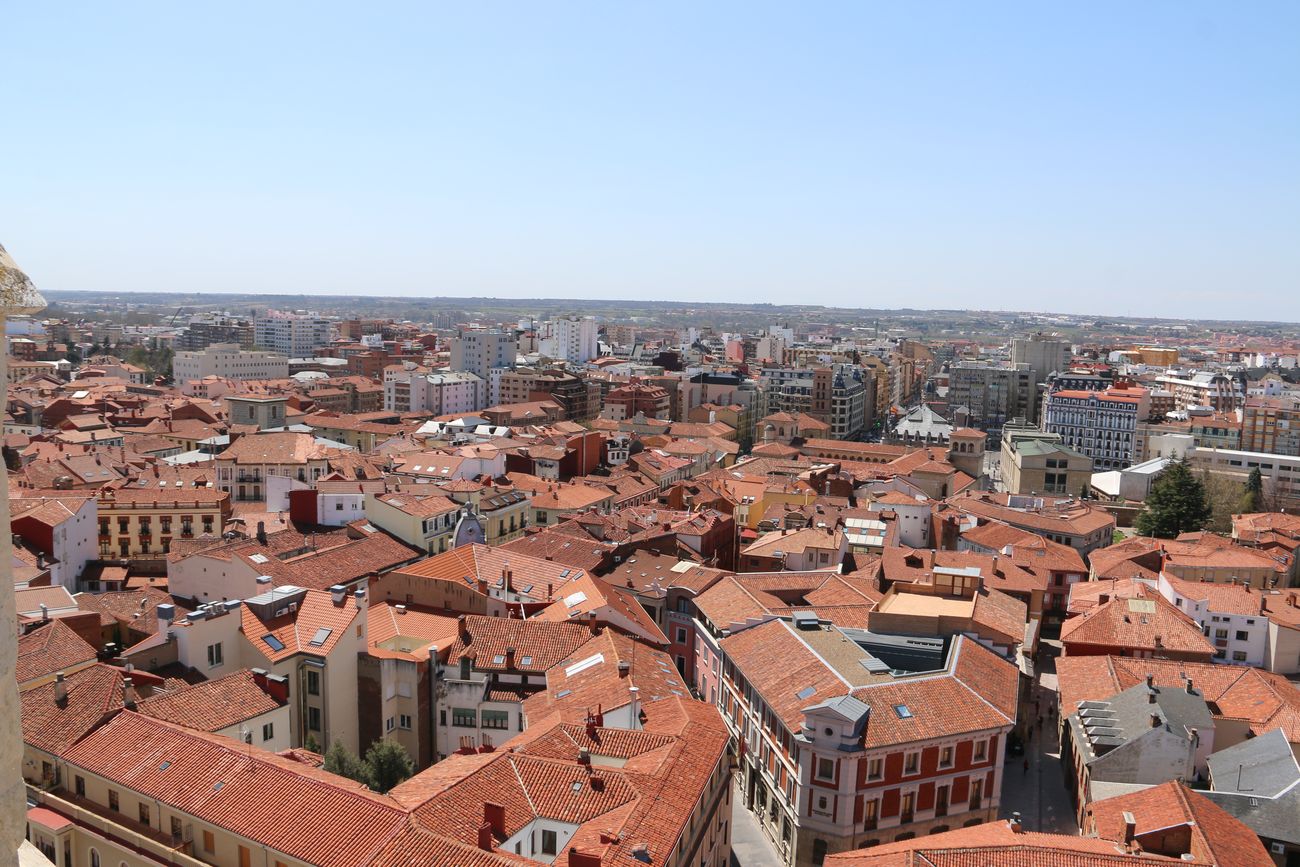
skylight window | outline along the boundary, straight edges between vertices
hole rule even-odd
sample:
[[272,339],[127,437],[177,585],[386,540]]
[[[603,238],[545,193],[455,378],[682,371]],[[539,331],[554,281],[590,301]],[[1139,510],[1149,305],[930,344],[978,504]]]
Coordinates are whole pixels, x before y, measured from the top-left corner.
[[565,596],[563,600],[565,605],[570,608],[575,607],[586,601],[588,597],[586,595],[584,591],[579,591]]
[[908,719],[913,718],[913,714],[910,709],[906,704],[896,704],[893,708],[897,716],[901,719]]
[[317,630],[309,642],[310,646],[320,647],[324,645],[332,633],[332,629],[323,627]]
[[798,691],[796,695],[798,699],[805,700],[815,694],[815,687],[809,686]]
[[268,634],[261,639],[274,651],[278,652],[284,650],[285,646],[276,636]]
[[256,553],[251,555],[249,559],[258,564],[263,564],[269,562],[268,558],[264,555],[259,553]]
[[597,653],[565,668],[566,677],[572,677],[590,668],[603,663],[604,657],[602,653]]
[[520,664],[523,666],[531,666],[533,663],[533,657],[529,655],[521,657]]
[[506,660],[505,656],[501,654],[493,655],[493,661],[492,659],[494,665],[500,665],[504,664]]

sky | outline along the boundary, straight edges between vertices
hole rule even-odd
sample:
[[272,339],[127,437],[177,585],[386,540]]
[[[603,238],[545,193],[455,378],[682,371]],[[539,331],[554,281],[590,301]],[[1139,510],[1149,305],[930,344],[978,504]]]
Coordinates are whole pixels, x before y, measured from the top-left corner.
[[1282,2],[577,3],[224,3],[13,3],[6,8],[0,67],[0,241],[42,289],[274,292],[355,295],[622,298],[1300,320],[1300,2]]

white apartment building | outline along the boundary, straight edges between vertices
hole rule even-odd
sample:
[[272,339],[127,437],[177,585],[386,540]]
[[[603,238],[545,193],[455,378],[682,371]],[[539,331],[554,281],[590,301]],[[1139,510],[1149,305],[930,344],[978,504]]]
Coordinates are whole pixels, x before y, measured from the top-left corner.
[[1244,585],[1185,581],[1160,573],[1156,588],[1164,597],[1199,625],[1206,636],[1215,645],[1215,660],[1257,667],[1267,667],[1270,624],[1269,614],[1261,608],[1261,592]]
[[498,330],[478,329],[463,329],[458,337],[450,340],[450,367],[453,372],[469,372],[486,381],[490,381],[493,372],[514,366],[517,354],[514,334]]
[[1092,458],[1094,470],[1101,471],[1127,468],[1136,461],[1137,431],[1141,401],[1138,396],[1104,391],[1061,390],[1047,394],[1044,412],[1043,430],[1061,435],[1063,445]]
[[216,376],[237,381],[286,378],[289,374],[288,356],[274,352],[242,350],[237,343],[214,344],[203,350],[176,352],[173,361],[173,377],[186,394],[186,384],[210,376]]
[[431,373],[426,369],[408,362],[402,365],[392,365],[384,370],[384,410],[399,412],[426,412],[433,415],[476,412],[487,406],[488,389],[485,380],[472,372],[460,371]]
[[584,363],[598,356],[598,325],[593,317],[564,317],[544,323],[545,335],[539,344],[539,353],[551,358],[573,363]]
[[254,322],[254,341],[258,347],[280,353],[292,358],[307,358],[316,356],[318,348],[328,345],[331,339],[331,324],[329,320],[310,314],[294,314],[271,312],[266,315],[257,317]]

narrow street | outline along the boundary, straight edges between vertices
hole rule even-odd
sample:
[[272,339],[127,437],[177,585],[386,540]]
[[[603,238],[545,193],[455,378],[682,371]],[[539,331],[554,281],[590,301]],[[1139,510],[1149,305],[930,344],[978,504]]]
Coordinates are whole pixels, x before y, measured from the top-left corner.
[[732,867],[782,867],[782,861],[750,812],[744,808],[742,796],[738,789],[733,789],[732,798],[732,844],[731,863]]
[[1056,735],[1057,719],[1054,713],[1057,700],[1057,683],[1055,671],[1055,648],[1044,642],[1042,646],[1050,651],[1041,657],[1036,690],[1042,722],[1041,728],[1035,723],[1032,735],[1025,746],[1025,755],[1008,757],[1004,779],[1000,816],[1009,819],[1014,812],[1019,812],[1025,829],[1035,831],[1077,834],[1079,830],[1070,797],[1065,785]]

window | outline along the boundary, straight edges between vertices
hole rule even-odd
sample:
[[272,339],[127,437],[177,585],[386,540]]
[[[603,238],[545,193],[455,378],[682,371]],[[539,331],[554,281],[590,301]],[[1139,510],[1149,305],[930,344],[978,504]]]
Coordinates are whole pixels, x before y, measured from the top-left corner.
[[1228,635],[1228,630],[1224,628],[1220,628],[1215,630],[1215,635],[1216,639],[1226,640]]
[[681,644],[685,644],[687,640],[687,632],[685,628],[677,627],[675,631],[676,633],[676,643]]
[[1240,641],[1244,641],[1248,640],[1249,636],[1247,631],[1242,630],[1238,630],[1236,633],[1236,640]]
[[503,730],[508,728],[509,724],[509,712],[500,710],[490,710],[484,709],[481,714],[481,726],[484,728],[499,729]]
[[241,845],[238,847],[239,867],[250,867],[251,863],[251,851],[246,847]]
[[395,718],[390,716],[385,721],[385,731],[390,732],[394,729],[395,725]]
[[182,823],[180,817],[173,816],[170,820],[170,827],[172,838],[179,839],[182,835]]
[[902,795],[900,814],[900,821],[905,822],[909,822],[913,820],[914,816],[915,800],[916,796],[915,792],[907,792]]
[[267,723],[262,726],[262,739],[264,742],[272,740],[274,734],[273,723]]
[[138,806],[138,814],[140,823],[146,825],[150,825],[150,809],[148,803],[141,802]]
[[820,780],[833,781],[835,776],[835,763],[833,759],[818,757],[816,761],[816,778]]
[[980,740],[975,742],[974,747],[973,761],[978,762],[985,761],[987,757],[988,743],[986,740]]
[[868,760],[867,773],[867,780],[877,780],[881,778],[883,774],[883,763],[882,759],[876,758]]
[[101,867],[101,863],[100,856],[97,850],[91,847],[90,852],[90,859],[91,867]]
[[878,816],[879,800],[870,800],[865,803],[864,814],[864,831],[874,830],[877,826],[878,822]]
[[919,773],[920,769],[920,752],[910,752],[905,754],[904,771],[905,775],[913,775]]
[[1247,657],[1247,653],[1244,651],[1233,651],[1233,660],[1237,662],[1242,662],[1246,661]]
[[557,854],[557,833],[552,830],[544,830],[542,832],[542,853],[548,855],[553,855]]
[[405,730],[410,730],[412,727],[412,716],[405,714],[401,714],[399,717],[399,727]]
[[321,712],[319,708],[313,707],[308,707],[308,728],[313,731],[321,732]]
[[307,674],[307,691],[309,695],[320,695],[320,672],[308,669]]
[[208,667],[213,668],[222,665],[224,660],[222,644],[219,642],[207,646],[207,657]]
[[109,806],[111,810],[116,812],[120,811],[120,806],[118,793],[111,788],[108,793]]
[[477,713],[475,709],[469,708],[452,708],[452,725],[456,727],[468,727],[472,728],[477,726]]
[[944,768],[951,767],[953,763],[954,750],[951,746],[947,746],[940,749],[939,767]]
[[77,775],[74,780],[74,790],[76,795],[80,797],[85,797],[85,782],[84,777]]

